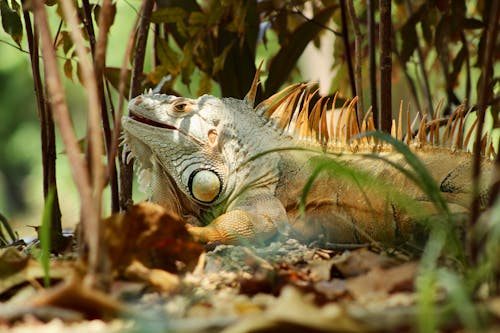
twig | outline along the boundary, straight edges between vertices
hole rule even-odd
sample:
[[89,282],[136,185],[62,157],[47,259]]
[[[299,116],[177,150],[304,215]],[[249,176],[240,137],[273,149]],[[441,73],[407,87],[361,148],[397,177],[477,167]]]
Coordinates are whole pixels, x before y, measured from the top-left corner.
[[40,36],[44,67],[45,78],[49,99],[53,112],[55,120],[57,123],[69,162],[70,162],[72,174],[81,199],[82,208],[81,206],[82,221],[86,223],[91,219],[97,220],[97,216],[92,197],[92,189],[90,185],[90,181],[85,163],[81,157],[79,145],[74,131],[65,99],[63,87],[59,74],[55,51],[53,47],[43,0],[34,0],[31,2],[33,9],[35,25],[38,29]]
[[375,31],[374,10],[375,12],[374,4],[374,0],[367,0],[367,23],[368,31],[369,39],[368,37],[369,60],[370,86],[371,106],[372,108],[373,120],[376,128],[378,128],[378,117],[379,119],[378,110],[377,90],[376,73],[376,63],[375,54],[376,50],[375,43]]
[[351,89],[353,97],[357,95],[352,60],[351,52],[349,42],[349,36],[347,24],[345,0],[340,0],[341,15],[342,33],[344,48],[345,54],[345,58],[347,63]]
[[[425,61],[419,39],[417,37],[416,42],[416,48],[418,59],[418,63],[424,85],[425,92],[427,103],[428,111],[431,117],[433,116],[434,110],[433,111],[432,96],[430,90],[429,80],[427,74],[425,67]],[[405,4],[410,18],[413,13],[413,9],[410,0],[405,0]]]
[[469,108],[471,88],[471,81],[470,60],[470,55],[467,43],[466,37],[464,31],[461,31],[461,38],[462,44],[465,50],[466,72],[466,81],[465,94],[465,98],[466,108]]
[[385,132],[390,133],[392,121],[392,100],[391,77],[392,68],[391,47],[391,32],[392,28],[391,15],[391,0],[380,0],[379,6],[380,14],[380,35],[379,39],[381,44],[380,62],[379,60],[381,76],[381,94],[381,106],[380,129]]
[[397,49],[394,49],[393,51],[396,57],[400,64],[400,66],[404,74],[408,84],[411,93],[417,110],[422,110],[418,96],[416,85],[413,79],[409,73],[407,69],[407,65],[401,60],[401,56]]
[[40,70],[37,35],[33,33],[29,11],[26,7],[23,11],[23,15],[27,37],[28,45],[30,52],[30,56],[34,87],[41,127],[41,138],[43,178],[43,192],[44,200],[46,200],[52,188],[54,197],[53,197],[51,210],[51,226],[50,231],[52,239],[57,239],[56,235],[62,234],[61,215],[58,197],[56,174],[56,162],[55,133],[54,122],[50,106],[46,103],[43,91],[43,87]]
[[91,194],[93,202],[93,211],[87,213],[92,217],[83,223],[84,236],[89,248],[88,260],[89,268],[86,282],[93,286],[102,287],[102,278],[111,276],[107,270],[109,266],[107,262],[108,258],[104,249],[102,226],[100,222],[101,212],[101,205],[102,191],[104,187],[104,177],[103,173],[104,169],[101,161],[102,151],[102,140],[100,127],[99,100],[95,75],[93,64],[90,60],[89,55],[85,47],[85,43],[79,27],[80,23],[76,15],[76,9],[72,1],[62,1],[60,3],[66,22],[70,28],[70,34],[74,44],[76,53],[78,57],[82,75],[83,84],[87,90],[88,110],[88,138],[90,153],[90,173],[92,176],[92,181],[93,195]]
[[[111,209],[113,213],[119,210],[118,186],[117,177],[117,172],[116,167],[109,168],[111,156],[110,154],[112,141],[112,135],[110,126],[110,122],[106,100],[103,73],[104,73],[108,35],[111,23],[112,4],[110,0],[106,0],[102,2],[101,9],[98,20],[99,28],[98,37],[96,41],[91,15],[89,0],[82,0],[85,16],[85,26],[87,29],[95,66],[95,75],[100,102],[101,118],[107,155],[108,163],[107,175],[109,179],[111,194]],[[109,96],[109,85],[106,86]],[[112,103],[111,97],[108,103]]]
[[360,28],[360,23],[355,11],[354,7],[353,0],[347,0],[347,7],[349,16],[354,29],[355,41],[355,79],[356,89],[358,100],[356,105],[357,109],[357,123],[360,124],[363,118],[363,114],[364,110],[363,106],[362,69],[362,54],[361,45],[363,37]]
[[337,36],[340,37],[344,36],[343,35],[342,33],[337,31],[326,25],[313,19],[308,17],[302,12],[300,10],[294,9],[295,10],[290,10],[289,13],[300,15],[302,17],[307,21],[315,24],[326,30],[331,32]]
[[[154,4],[154,0],[145,0],[142,5],[140,21],[137,34],[137,38],[131,81],[129,96],[131,99],[141,93],[141,77],[143,70],[147,39],[149,30],[150,18]],[[125,210],[131,202],[132,190],[133,166],[132,164],[126,164],[126,162],[122,161],[120,167],[120,207]]]
[[121,129],[121,119],[123,114],[125,90],[125,83],[127,71],[127,67],[129,63],[129,56],[134,46],[135,34],[139,21],[139,16],[137,16],[128,40],[127,46],[120,72],[120,79],[118,88],[119,96],[118,109],[114,119],[114,128],[112,144],[111,143],[110,161],[109,168],[115,168],[116,154],[117,150],[120,153],[118,157],[120,169],[120,208],[125,210],[128,206],[128,200],[131,200],[131,196],[125,199],[122,205],[122,199],[123,188],[125,185],[130,186],[130,192],[131,190],[132,175],[131,173],[133,170],[126,169],[125,161],[120,158],[123,148],[118,146]]
[[[485,29],[486,37],[486,44],[484,54],[478,100],[478,109],[477,113],[478,123],[475,141],[473,150],[474,154],[472,174],[473,178],[473,197],[471,205],[471,211],[469,225],[469,230],[472,230],[478,220],[480,212],[480,202],[479,187],[482,137],[487,102],[490,97],[491,89],[487,87],[490,84],[492,75],[492,66],[493,52],[495,52],[495,42],[497,35],[498,23],[500,16],[500,1],[492,1],[491,8],[489,15],[488,25]],[[469,254],[473,264],[477,263],[480,247],[480,242],[473,237],[469,238]],[[495,163],[498,168],[498,158]]]

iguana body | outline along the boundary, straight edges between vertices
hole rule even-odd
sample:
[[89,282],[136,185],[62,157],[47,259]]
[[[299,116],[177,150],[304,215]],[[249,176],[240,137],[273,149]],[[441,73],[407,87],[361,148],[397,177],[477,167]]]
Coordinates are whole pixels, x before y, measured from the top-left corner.
[[[376,144],[365,138],[348,141],[361,130],[355,124],[351,105],[336,118],[327,112],[324,101],[317,102],[308,113],[311,97],[304,85],[296,85],[254,107],[253,102],[256,86],[255,82],[245,100],[207,96],[193,99],[148,93],[137,97],[129,103],[129,116],[122,118],[126,145],[140,165],[141,170],[149,174],[149,180],[144,180],[145,174],[141,174],[142,182],[147,182],[150,188],[151,200],[185,216],[191,233],[200,241],[218,241],[226,243],[267,241],[276,235],[290,232],[299,239],[310,240],[320,237],[331,242],[350,243],[371,240],[393,241],[412,232],[414,217],[406,212],[389,193],[363,184],[343,180],[331,173],[321,172],[312,184],[305,201],[305,219],[300,210],[300,201],[303,191],[318,163],[323,163],[325,158],[363,170],[398,187],[409,197],[421,202],[424,214],[432,215],[435,209],[416,184],[386,162],[366,157],[365,153],[376,152],[392,161],[405,165],[404,158],[390,149],[388,145]],[[471,155],[442,148],[432,148],[423,142],[425,133],[420,131],[412,142],[420,140],[421,144],[412,144],[413,150],[426,164],[454,212],[464,212],[469,203],[471,187],[470,181]],[[492,164],[484,160],[485,179],[489,180]],[[369,119],[363,122],[362,130],[371,128]],[[401,137],[402,127],[400,123],[394,135]],[[464,141],[460,135],[456,143]],[[454,137],[450,130],[448,136]]]

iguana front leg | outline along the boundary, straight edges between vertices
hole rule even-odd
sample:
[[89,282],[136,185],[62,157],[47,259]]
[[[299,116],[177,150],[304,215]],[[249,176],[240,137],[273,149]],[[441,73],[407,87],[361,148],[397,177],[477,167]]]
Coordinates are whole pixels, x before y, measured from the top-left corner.
[[188,230],[195,240],[202,242],[220,242],[226,244],[232,244],[248,242],[265,242],[274,236],[280,231],[284,231],[288,223],[286,212],[281,202],[271,194],[260,191],[254,191],[250,195],[237,199],[228,209],[225,213],[219,216],[206,226],[202,227],[188,226]]

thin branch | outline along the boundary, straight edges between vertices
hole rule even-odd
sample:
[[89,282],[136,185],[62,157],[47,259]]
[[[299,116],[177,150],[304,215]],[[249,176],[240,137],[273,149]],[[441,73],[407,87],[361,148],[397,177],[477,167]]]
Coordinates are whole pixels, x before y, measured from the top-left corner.
[[50,102],[61,136],[70,165],[74,181],[81,199],[82,221],[86,223],[89,219],[96,218],[94,203],[92,199],[92,189],[90,185],[90,181],[85,163],[81,157],[81,153],[78,142],[72,124],[68,108],[66,102],[62,82],[58,70],[58,65],[55,50],[52,45],[52,42],[43,0],[34,0],[31,2],[33,9],[35,24],[40,34],[41,48],[43,57],[45,80]]
[[[416,40],[416,45],[417,55],[419,60],[418,63],[424,85],[425,92],[427,103],[428,111],[431,117],[433,116],[434,110],[433,111],[432,97],[430,89],[429,81],[425,67],[425,61],[418,37]],[[410,0],[405,0],[405,4],[410,18],[413,13],[413,9]]]
[[106,252],[103,250],[104,244],[103,239],[102,224],[100,224],[102,191],[104,187],[104,177],[103,173],[104,169],[101,160],[103,154],[102,147],[102,140],[100,127],[99,98],[95,76],[94,68],[87,51],[83,37],[79,28],[80,23],[76,14],[76,9],[72,1],[62,1],[60,4],[67,24],[70,28],[69,31],[74,44],[76,53],[79,59],[83,83],[87,91],[88,109],[88,138],[90,153],[90,168],[92,176],[93,200],[93,211],[87,213],[92,216],[83,224],[84,230],[84,234],[89,250],[88,258],[89,270],[86,282],[94,286],[102,287],[102,278],[109,276]]
[[[480,176],[482,135],[484,124],[487,103],[490,97],[491,90],[488,86],[490,85],[492,77],[492,68],[493,52],[495,52],[495,41],[497,36],[498,24],[500,16],[500,1],[493,1],[491,5],[489,16],[488,25],[485,29],[486,37],[486,43],[482,65],[482,72],[478,97],[478,109],[477,113],[478,123],[473,152],[474,152],[473,167],[473,198],[471,206],[471,211],[469,224],[470,230],[474,227],[479,217],[480,211],[480,203],[479,184]],[[469,254],[473,264],[477,263],[481,245],[472,236],[469,242]],[[496,162],[496,167],[498,167],[498,158]]]
[[385,132],[390,133],[392,122],[392,101],[391,78],[392,69],[391,46],[391,32],[392,28],[391,15],[391,0],[380,0],[379,6],[380,16],[380,35],[379,39],[381,44],[380,62],[379,60],[381,76],[380,85],[381,83],[381,106],[380,129]]
[[[137,40],[135,48],[135,53],[129,96],[131,99],[141,93],[141,78],[143,71],[148,32],[149,32],[150,18],[154,4],[154,0],[144,0],[141,11],[140,20],[137,35]],[[132,201],[132,189],[133,165],[122,161],[120,168],[120,206],[122,209],[126,209]]]
[[[114,119],[114,128],[112,144],[111,143],[110,161],[109,168],[115,168],[116,152],[119,151],[119,156],[122,156],[123,148],[118,146],[121,130],[122,132],[121,123],[121,119],[123,115],[124,101],[126,81],[127,67],[129,63],[129,56],[131,53],[134,46],[135,36],[135,32],[139,23],[139,16],[136,16],[136,19],[129,37],[125,53],[120,72],[120,79],[118,88],[119,96],[118,109]],[[125,186],[130,186],[130,190],[131,192],[132,174],[132,170],[124,164],[127,162],[120,158],[119,158],[120,174],[120,190]],[[123,201],[123,206],[121,199],[123,189],[120,193],[120,208],[125,209],[129,206],[127,200],[131,200],[131,196]]]
[[[28,45],[30,52],[31,67],[32,71],[34,88],[37,104],[41,128],[42,167],[43,169],[43,192],[44,200],[46,200],[52,188],[53,194],[52,207],[50,208],[51,216],[51,229],[50,227],[51,239],[58,240],[57,236],[62,234],[61,215],[58,196],[56,176],[56,146],[54,122],[50,106],[46,103],[43,91],[43,86],[40,69],[38,42],[38,35],[33,33],[29,10],[27,8],[23,10],[23,15],[27,37]],[[56,246],[58,244],[51,244]]]
[[461,31],[461,39],[463,46],[465,50],[466,72],[466,81],[465,94],[465,98],[466,108],[469,108],[470,99],[471,87],[471,76],[470,55],[465,34],[464,31]]
[[347,7],[349,16],[354,29],[355,41],[355,78],[356,90],[358,98],[357,106],[357,123],[360,124],[363,118],[363,114],[364,110],[363,106],[363,90],[362,86],[363,82],[362,77],[362,54],[361,45],[363,37],[360,28],[360,23],[355,11],[354,7],[353,0],[347,0]]
[[368,37],[369,60],[370,87],[371,104],[373,119],[376,128],[378,128],[378,117],[379,119],[378,110],[377,87],[376,74],[376,62],[375,55],[376,51],[375,40],[375,28],[374,13],[375,9],[374,4],[374,0],[367,0],[367,23],[368,31],[369,39]]
[[342,33],[337,31],[326,25],[322,24],[322,23],[308,17],[302,12],[300,10],[294,9],[295,10],[290,10],[289,13],[295,14],[299,15],[307,21],[315,24],[326,30],[331,32],[337,36],[340,37],[344,36],[343,35]]
[[401,60],[401,56],[397,49],[394,49],[393,51],[395,55],[397,60],[399,61],[400,67],[404,74],[406,79],[414,102],[417,110],[422,110],[418,96],[416,85],[411,75],[409,74],[406,63],[405,63]]
[[[104,81],[104,73],[106,54],[106,49],[111,22],[112,6],[111,0],[103,0],[98,20],[99,28],[98,37],[96,41],[91,15],[89,0],[82,0],[85,14],[85,25],[88,29],[89,39],[95,66],[95,77],[101,105],[101,119],[108,161],[107,177],[109,178],[111,193],[111,208],[112,212],[118,212],[119,206],[117,172],[116,167],[109,168],[111,156],[112,135],[110,126],[110,122],[106,100]],[[108,91],[109,96],[109,86],[105,85]],[[109,98],[109,103],[112,104],[111,98]]]
[[340,0],[342,32],[343,41],[345,54],[345,58],[347,63],[351,89],[353,97],[357,95],[352,60],[351,52],[349,42],[349,36],[347,24],[345,0]]

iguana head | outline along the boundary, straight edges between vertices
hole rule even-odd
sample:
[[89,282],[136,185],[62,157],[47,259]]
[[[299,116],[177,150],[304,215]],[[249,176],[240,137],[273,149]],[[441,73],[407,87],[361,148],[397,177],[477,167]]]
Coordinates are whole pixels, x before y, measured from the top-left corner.
[[129,116],[123,118],[123,125],[127,144],[132,153],[139,161],[142,168],[147,169],[154,169],[155,164],[169,176],[174,183],[175,188],[181,191],[183,195],[201,204],[210,204],[216,201],[224,189],[224,181],[227,175],[224,159],[217,146],[220,121],[216,111],[221,108],[219,99],[203,96],[196,100],[192,99],[167,95],[153,94],[145,94],[132,99],[129,104]]
[[241,165],[249,151],[255,152],[250,146],[261,146],[270,142],[263,131],[274,131],[268,126],[263,126],[265,122],[254,111],[252,105],[246,101],[229,98],[221,98],[205,95],[195,99],[150,93],[138,96],[129,102],[129,116],[122,119],[126,144],[143,169],[162,170],[168,179],[169,187],[173,185],[176,196],[182,200],[188,200],[197,205],[214,205],[227,199],[238,184],[249,184],[241,179],[250,173],[257,175],[249,167],[242,171]]

